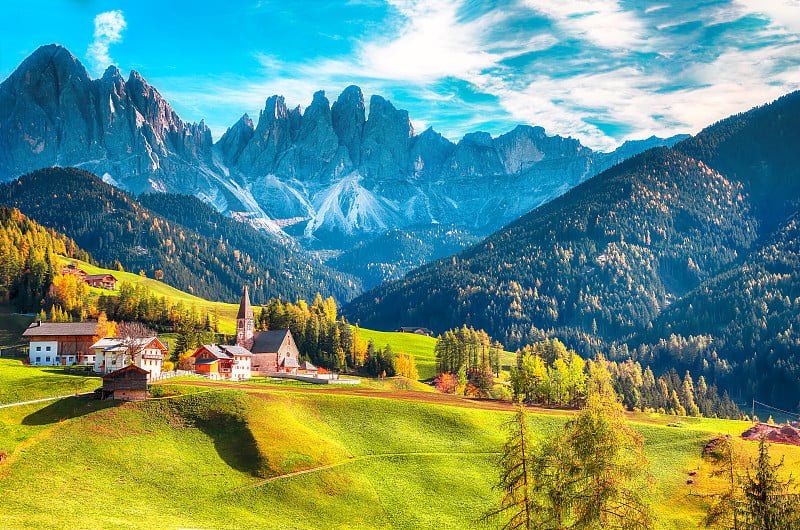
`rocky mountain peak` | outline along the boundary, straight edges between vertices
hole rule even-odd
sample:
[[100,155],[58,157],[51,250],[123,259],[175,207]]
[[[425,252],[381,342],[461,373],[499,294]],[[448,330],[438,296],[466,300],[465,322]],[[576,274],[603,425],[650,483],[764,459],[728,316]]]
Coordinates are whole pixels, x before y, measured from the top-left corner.
[[340,95],[332,107],[332,123],[340,144],[346,148],[353,165],[357,166],[360,162],[360,151],[361,137],[366,119],[364,96],[359,86],[349,85]]

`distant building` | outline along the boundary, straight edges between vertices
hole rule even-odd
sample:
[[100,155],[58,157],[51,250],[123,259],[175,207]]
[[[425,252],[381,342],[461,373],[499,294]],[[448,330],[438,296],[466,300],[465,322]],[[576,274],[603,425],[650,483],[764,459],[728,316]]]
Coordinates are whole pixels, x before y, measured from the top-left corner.
[[401,327],[395,330],[395,332],[404,333],[409,333],[421,335],[426,336],[433,336],[433,332],[427,328],[421,327],[405,326],[407,327]]
[[129,401],[137,401],[147,399],[148,372],[134,365],[130,365],[110,373],[103,376],[102,399],[117,399]]
[[84,279],[87,274],[83,269],[75,268],[66,268],[61,271],[61,275],[72,275],[76,276],[82,280]]
[[299,364],[298,373],[303,374],[310,374],[317,375],[319,368],[307,361],[305,361]]
[[[106,337],[91,345],[91,349],[95,352],[95,373],[109,374],[129,365],[129,345],[125,344],[120,337]],[[139,339],[132,349],[136,352],[133,361],[133,365],[146,371],[150,380],[157,378],[161,374],[163,360],[168,349],[156,336]]]
[[210,375],[229,380],[243,380],[251,378],[251,363],[252,353],[242,346],[237,346],[209,344],[201,346],[194,352],[194,368],[196,372]]
[[33,365],[59,365],[66,366],[88,363],[92,345],[96,331],[97,322],[67,323],[55,323],[38,321],[31,324],[23,333],[23,338],[29,341],[29,362]]
[[274,330],[258,332],[254,330],[254,318],[247,288],[245,285],[237,317],[237,345],[249,350],[253,355],[251,361],[251,369],[254,375],[267,375],[278,372],[291,373],[297,373],[299,366],[299,352],[291,333],[289,330]]
[[85,275],[82,280],[87,284],[93,287],[109,290],[116,290],[117,279],[111,274],[97,274],[93,275]]

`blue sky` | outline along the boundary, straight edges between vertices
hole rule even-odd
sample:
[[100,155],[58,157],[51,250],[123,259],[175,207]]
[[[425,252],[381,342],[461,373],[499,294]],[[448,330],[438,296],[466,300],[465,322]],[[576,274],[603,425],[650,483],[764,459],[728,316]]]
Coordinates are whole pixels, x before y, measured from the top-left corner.
[[495,0],[476,2],[462,0],[238,1],[33,1],[23,2],[4,1],[0,7],[0,78],[4,79],[39,45],[55,42],[67,46],[95,78],[112,62],[125,73],[135,69],[164,95],[185,121],[206,120],[216,139],[246,111],[255,119],[268,96],[282,93],[290,105],[308,105],[315,90],[324,89],[331,103],[349,83],[361,86],[366,95],[381,94],[408,111],[418,133],[430,125],[454,141],[469,131],[484,130],[497,135],[520,123],[543,126],[551,134],[575,137],[594,149],[612,149],[624,140],[697,131],[703,126],[800,88],[800,4],[795,0],[710,0],[701,2],[597,0]]

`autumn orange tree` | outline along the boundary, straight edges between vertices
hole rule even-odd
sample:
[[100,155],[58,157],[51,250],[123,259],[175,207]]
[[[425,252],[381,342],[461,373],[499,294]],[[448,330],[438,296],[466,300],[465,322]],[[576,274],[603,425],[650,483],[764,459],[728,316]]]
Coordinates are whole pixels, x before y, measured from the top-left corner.
[[95,329],[95,334],[92,341],[96,342],[101,339],[107,337],[113,337],[117,335],[117,326],[115,322],[107,319],[105,312],[101,312],[98,316],[98,320]]

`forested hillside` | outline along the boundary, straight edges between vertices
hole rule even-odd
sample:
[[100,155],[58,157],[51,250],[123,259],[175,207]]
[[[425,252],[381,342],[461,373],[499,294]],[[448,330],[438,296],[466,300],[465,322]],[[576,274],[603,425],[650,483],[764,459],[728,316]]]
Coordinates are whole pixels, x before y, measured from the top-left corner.
[[27,311],[38,309],[40,301],[46,296],[58,267],[57,255],[63,255],[89,261],[91,257],[85,252],[77,248],[74,241],[50,229],[45,228],[22,215],[19,210],[0,207],[0,303],[12,302],[19,311]]
[[789,408],[797,407],[800,396],[786,390],[796,388],[800,375],[800,248],[800,217],[796,214],[761,247],[741,263],[704,283],[658,317],[653,323],[653,327],[631,340],[657,366],[691,369],[697,373],[704,373],[730,388],[740,386],[744,395],[755,394],[757,399]]
[[412,269],[439,258],[456,252],[480,241],[482,237],[464,227],[453,225],[442,225],[435,224],[415,226],[403,229],[391,230],[376,238],[356,244],[352,249],[346,251],[329,262],[331,266],[343,272],[352,274],[363,280],[365,289],[369,289],[387,281],[399,279]]
[[38,222],[74,238],[77,244],[108,265],[117,263],[134,272],[143,271],[148,277],[160,279],[173,286],[209,300],[235,300],[244,284],[250,285],[254,302],[261,303],[273,297],[294,298],[312,298],[317,291],[343,301],[355,294],[358,285],[351,278],[335,272],[303,254],[295,253],[277,242],[224,218],[199,201],[183,196],[169,196],[161,200],[149,199],[157,208],[171,213],[166,218],[145,207],[131,195],[108,185],[92,174],[78,169],[50,168],[31,173],[0,187],[0,203],[17,208]]
[[667,305],[732,261],[756,239],[758,225],[742,196],[742,188],[698,162],[661,147],[638,156],[589,181],[499,231],[480,244],[415,271],[402,280],[381,286],[359,297],[348,306],[346,313],[368,327],[387,328],[402,320],[415,321],[440,331],[463,323],[485,329],[505,344],[516,348],[551,334],[568,337],[581,332],[616,338],[647,325]]

